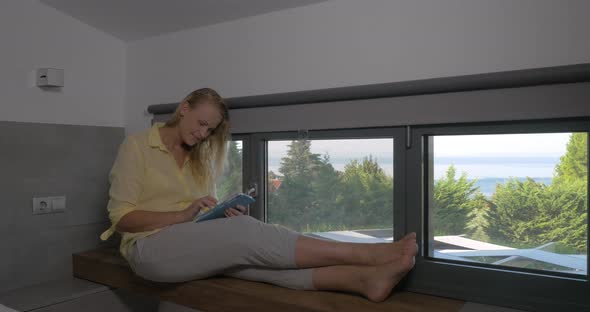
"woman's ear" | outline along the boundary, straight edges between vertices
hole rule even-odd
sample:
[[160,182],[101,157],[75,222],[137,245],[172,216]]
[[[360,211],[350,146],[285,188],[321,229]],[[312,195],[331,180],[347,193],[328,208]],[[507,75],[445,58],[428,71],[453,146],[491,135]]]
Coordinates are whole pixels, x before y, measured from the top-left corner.
[[189,103],[187,101],[183,101],[179,104],[181,105],[180,114],[182,117],[187,114],[190,110],[191,109]]

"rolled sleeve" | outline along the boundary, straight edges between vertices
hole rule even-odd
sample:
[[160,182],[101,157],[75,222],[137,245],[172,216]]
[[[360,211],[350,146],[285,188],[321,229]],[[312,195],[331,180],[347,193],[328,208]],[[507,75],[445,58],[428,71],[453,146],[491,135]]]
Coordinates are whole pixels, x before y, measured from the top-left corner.
[[116,230],[116,226],[123,216],[136,209],[142,190],[142,182],[145,170],[143,158],[136,141],[131,137],[127,137],[120,146],[116,159],[109,175],[110,186],[109,195],[110,199],[107,208],[112,226],[100,236],[102,240],[108,239]]

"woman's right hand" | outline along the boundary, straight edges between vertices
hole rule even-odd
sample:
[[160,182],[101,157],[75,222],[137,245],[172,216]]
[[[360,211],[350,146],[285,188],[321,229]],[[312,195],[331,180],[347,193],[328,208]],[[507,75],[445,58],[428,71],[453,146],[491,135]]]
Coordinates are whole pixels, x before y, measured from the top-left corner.
[[192,221],[199,212],[204,208],[213,208],[217,203],[217,199],[211,196],[205,196],[194,201],[186,208],[181,212],[183,213],[185,222]]

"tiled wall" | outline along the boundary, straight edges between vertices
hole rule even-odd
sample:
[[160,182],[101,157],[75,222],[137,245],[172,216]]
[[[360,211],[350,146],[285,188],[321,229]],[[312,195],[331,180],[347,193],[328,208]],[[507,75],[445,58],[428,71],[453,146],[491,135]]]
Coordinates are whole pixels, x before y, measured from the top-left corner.
[[[0,122],[0,292],[47,281],[72,276],[71,253],[98,247],[100,243],[98,235],[109,226],[106,208],[108,197],[108,173],[116,156],[118,148],[124,137],[124,127],[102,127],[13,122]],[[57,196],[67,196],[66,212],[56,214],[32,215],[32,197]]]

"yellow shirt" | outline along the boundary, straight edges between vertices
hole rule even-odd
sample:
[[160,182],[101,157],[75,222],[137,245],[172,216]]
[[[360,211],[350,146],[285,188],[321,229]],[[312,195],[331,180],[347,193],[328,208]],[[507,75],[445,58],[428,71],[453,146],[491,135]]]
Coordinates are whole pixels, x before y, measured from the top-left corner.
[[[134,210],[155,211],[153,212],[179,211],[188,207],[194,200],[209,195],[215,196],[215,183],[207,183],[211,186],[206,190],[200,190],[193,177],[189,159],[185,161],[181,169],[175,159],[162,142],[158,128],[162,127],[164,123],[156,123],[148,130],[126,137],[120,147],[114,164],[109,175],[111,185],[109,193],[110,197],[107,208],[112,226],[100,236],[101,240],[106,240],[114,233],[117,224],[123,216]],[[134,233],[123,232],[120,248],[121,253],[125,259],[129,260],[129,251],[135,241],[141,238],[148,236],[161,230],[162,228],[149,231]]]

